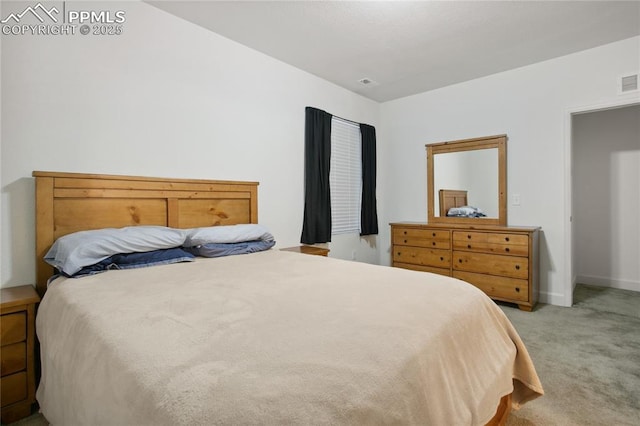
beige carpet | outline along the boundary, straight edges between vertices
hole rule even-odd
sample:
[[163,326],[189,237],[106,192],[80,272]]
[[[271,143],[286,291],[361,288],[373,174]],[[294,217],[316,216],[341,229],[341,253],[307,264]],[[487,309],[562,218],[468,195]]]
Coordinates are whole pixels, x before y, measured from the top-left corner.
[[532,357],[545,390],[545,396],[526,405],[520,411],[512,412],[508,426],[597,425],[640,425],[640,293],[606,288],[578,285],[574,294],[574,305],[571,309],[541,304],[533,313],[523,312],[511,307],[502,307],[522,337]]
[[[518,411],[512,413],[507,426],[539,426],[640,425],[640,293],[620,290],[578,285],[574,294],[574,308],[564,308],[548,305],[539,305],[531,314],[507,305],[500,305],[513,323],[523,339],[533,359],[546,392],[545,396],[531,402]],[[44,426],[49,425],[41,415],[36,414],[11,425],[16,426]]]

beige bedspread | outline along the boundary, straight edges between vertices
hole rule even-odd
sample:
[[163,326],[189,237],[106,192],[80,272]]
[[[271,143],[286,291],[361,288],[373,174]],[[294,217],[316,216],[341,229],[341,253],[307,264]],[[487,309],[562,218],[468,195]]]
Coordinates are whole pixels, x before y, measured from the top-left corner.
[[57,279],[49,288],[39,308],[36,330],[41,343],[43,373],[37,396],[44,416],[54,425],[162,425],[370,425],[374,424],[481,425],[493,416],[500,397],[514,390],[514,406],[541,395],[542,389],[529,356],[514,328],[497,306],[473,285],[436,275],[274,250],[265,252],[142,269],[110,272],[79,279]]

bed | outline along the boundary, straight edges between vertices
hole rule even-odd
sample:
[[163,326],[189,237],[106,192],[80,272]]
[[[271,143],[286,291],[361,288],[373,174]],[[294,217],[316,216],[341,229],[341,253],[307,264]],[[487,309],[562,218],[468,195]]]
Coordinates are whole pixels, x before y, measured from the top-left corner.
[[441,217],[445,217],[448,213],[451,208],[466,206],[468,205],[467,198],[467,190],[462,190],[440,189],[439,192],[439,212]]
[[37,316],[37,333],[41,346],[42,377],[36,394],[43,414],[53,424],[452,424],[469,425],[504,424],[510,411],[544,393],[524,344],[500,309],[475,287],[448,277],[272,249],[252,254],[211,258],[141,269],[116,270],[77,279],[61,277],[46,285],[54,270],[42,259],[56,239],[81,230],[146,225],[186,228],[257,223],[257,182],[233,182],[45,172],[36,172],[37,290],[44,296]]

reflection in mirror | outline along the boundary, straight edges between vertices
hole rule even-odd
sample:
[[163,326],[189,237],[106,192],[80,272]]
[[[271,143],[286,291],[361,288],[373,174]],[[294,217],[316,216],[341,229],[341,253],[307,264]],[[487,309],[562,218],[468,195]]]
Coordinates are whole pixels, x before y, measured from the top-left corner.
[[[486,225],[507,225],[506,190],[506,135],[497,135],[463,140],[427,144],[427,218],[430,223],[465,224],[477,226]],[[463,204],[480,209],[483,214],[478,214],[475,210],[465,209],[455,212],[459,214],[452,217],[450,207],[459,207]]]
[[[498,198],[498,150],[494,148],[469,151],[440,153],[434,156],[434,188],[436,194],[440,194],[440,190],[456,190],[467,191],[467,205],[477,208],[488,218],[498,218],[499,213]],[[434,215],[439,216],[446,216],[446,213],[441,212],[440,196],[434,198]]]

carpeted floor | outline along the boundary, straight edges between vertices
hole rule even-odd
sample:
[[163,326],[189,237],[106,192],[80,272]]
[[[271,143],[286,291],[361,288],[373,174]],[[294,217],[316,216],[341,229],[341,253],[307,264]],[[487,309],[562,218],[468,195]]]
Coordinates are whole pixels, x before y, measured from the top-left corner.
[[[545,389],[545,396],[529,403],[520,410],[512,413],[507,426],[537,426],[640,425],[640,293],[606,288],[578,285],[574,294],[574,308],[565,308],[548,305],[539,305],[531,314],[507,305],[500,305],[515,326],[529,350]],[[36,414],[11,426],[48,426],[46,420],[40,415]]]
[[519,411],[513,412],[507,424],[511,426],[586,425],[640,425],[640,293],[615,289],[578,285],[574,294],[574,307],[568,308],[540,304],[533,313],[523,312],[511,307],[501,306],[515,326],[529,350],[545,390],[545,396],[526,405]]

